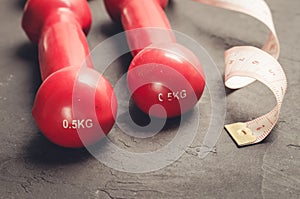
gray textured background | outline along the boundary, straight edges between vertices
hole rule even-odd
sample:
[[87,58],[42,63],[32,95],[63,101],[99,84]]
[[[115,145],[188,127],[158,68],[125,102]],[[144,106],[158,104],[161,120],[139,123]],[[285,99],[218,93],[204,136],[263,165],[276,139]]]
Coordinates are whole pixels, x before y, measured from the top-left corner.
[[[186,153],[178,160],[164,169],[144,174],[134,174],[119,172],[103,165],[84,150],[73,150],[63,149],[48,142],[40,133],[31,115],[31,109],[36,91],[41,82],[38,68],[36,47],[29,43],[20,26],[24,0],[1,0],[0,15],[1,28],[0,35],[0,155],[0,198],[300,198],[299,123],[300,74],[299,66],[300,0],[268,0],[281,44],[280,62],[284,68],[288,79],[289,85],[278,124],[263,143],[238,149],[224,129],[215,151],[202,161],[191,153]],[[195,39],[205,47],[223,73],[223,52],[231,46],[248,44],[260,46],[264,43],[268,32],[266,28],[256,20],[244,15],[203,5],[191,1],[173,0],[166,11],[174,29],[182,32]],[[270,91],[257,82],[245,88],[234,92],[227,90],[227,110],[226,123],[249,120],[270,110],[275,102]],[[121,31],[120,27],[109,19],[100,0],[89,1],[93,14],[93,26],[88,38],[91,49],[110,36]],[[134,140],[122,135],[112,134],[111,139],[117,144],[125,149],[142,151],[161,144],[172,134],[173,129],[169,128],[166,132],[149,141],[148,147],[145,142]],[[201,113],[199,133],[192,147],[200,144],[209,119],[209,94],[205,92],[199,104]],[[111,81],[125,72],[131,56],[124,56],[113,64],[106,74]]]

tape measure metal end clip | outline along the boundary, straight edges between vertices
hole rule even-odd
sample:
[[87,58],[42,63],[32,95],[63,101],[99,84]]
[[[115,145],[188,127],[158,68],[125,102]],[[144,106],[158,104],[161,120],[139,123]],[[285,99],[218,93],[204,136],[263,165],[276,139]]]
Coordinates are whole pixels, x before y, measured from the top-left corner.
[[251,129],[247,128],[247,127],[246,123],[238,122],[240,123],[232,123],[234,124],[225,125],[225,128],[231,136],[238,146],[243,146],[247,145],[252,144],[256,141],[256,138],[252,133]]

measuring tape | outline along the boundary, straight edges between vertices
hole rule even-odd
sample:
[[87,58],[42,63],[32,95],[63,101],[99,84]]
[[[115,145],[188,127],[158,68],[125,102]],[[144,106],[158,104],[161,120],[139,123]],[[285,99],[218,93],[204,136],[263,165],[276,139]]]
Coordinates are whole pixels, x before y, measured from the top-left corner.
[[276,106],[268,113],[253,120],[246,122],[241,122],[225,125],[225,128],[239,146],[243,146],[257,143],[266,138],[273,128],[278,120],[282,103],[287,87],[287,82],[285,74],[281,66],[277,60],[279,56],[280,50],[279,42],[276,33],[272,18],[271,12],[268,6],[264,0],[253,0],[249,1],[233,0],[195,0],[195,1],[209,5],[240,12],[247,14],[257,19],[265,24],[270,31],[268,39],[264,46],[260,49],[252,46],[238,46],[225,51],[225,86],[232,89],[236,89],[244,87],[252,83],[256,80],[260,81],[270,89],[276,98]]

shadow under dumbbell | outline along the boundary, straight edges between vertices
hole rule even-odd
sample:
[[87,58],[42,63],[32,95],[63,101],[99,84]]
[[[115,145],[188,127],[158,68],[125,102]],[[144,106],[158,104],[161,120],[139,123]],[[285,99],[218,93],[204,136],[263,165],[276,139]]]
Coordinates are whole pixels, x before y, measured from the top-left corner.
[[[129,103],[129,114],[126,112],[119,115],[117,119],[118,124],[124,127],[128,130],[132,129],[132,132],[139,132],[136,134],[145,134],[145,137],[148,137],[147,134],[151,135],[154,132],[165,133],[171,131],[175,131],[182,125],[186,122],[188,122],[194,113],[194,109],[186,113],[176,117],[170,118],[163,118],[151,117],[140,110],[133,101],[132,98]],[[127,103],[129,102],[125,102],[123,103]],[[126,133],[128,132],[123,132]]]
[[16,3],[16,7],[21,10],[23,10],[25,5],[27,1],[28,0],[17,0]]
[[26,68],[26,71],[30,71],[29,74],[30,75],[28,79],[31,82],[28,82],[28,84],[29,92],[32,93],[32,105],[37,91],[42,82],[40,75],[40,71],[38,61],[38,53],[37,46],[34,44],[27,42],[26,42],[17,47],[15,54],[15,57],[24,61],[28,63],[29,65],[30,66]]
[[103,34],[107,36],[108,37],[110,37],[116,34],[120,33],[124,31],[122,25],[122,24],[112,21],[107,21],[109,22],[100,24],[98,30],[99,28],[100,34]]
[[[118,39],[110,40],[110,41],[114,42],[113,45],[113,49],[109,50],[113,50],[116,55],[121,55],[115,60],[111,60],[112,62],[105,70],[104,75],[112,84],[113,86],[128,70],[128,68],[133,57],[132,56],[128,47],[125,35],[121,34],[119,36],[118,34]],[[107,39],[119,33],[123,32],[122,25],[117,23],[114,23],[113,21],[109,21],[107,22],[99,25],[97,29],[100,32],[98,33],[107,37]],[[96,66],[98,63],[93,62]],[[121,43],[117,42],[119,41],[124,41]],[[128,52],[124,54],[123,53],[124,51]]]
[[26,159],[32,163],[39,165],[51,165],[56,166],[54,165],[70,164],[83,161],[91,157],[89,153],[85,148],[73,149],[64,148],[56,145],[47,140],[40,132],[39,134],[33,137],[29,143],[30,144],[25,147],[25,153],[28,158]]

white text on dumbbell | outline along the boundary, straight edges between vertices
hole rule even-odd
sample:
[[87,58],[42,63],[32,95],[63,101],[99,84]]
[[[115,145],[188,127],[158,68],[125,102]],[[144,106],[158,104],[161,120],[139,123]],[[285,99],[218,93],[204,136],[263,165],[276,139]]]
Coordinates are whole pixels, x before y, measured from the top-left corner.
[[159,93],[158,95],[158,99],[160,102],[167,101],[165,100],[169,101],[178,100],[186,98],[187,96],[186,90],[180,90],[182,91],[168,92],[165,96],[163,93]]
[[93,127],[93,123],[92,119],[87,119],[77,120],[73,120],[69,121],[65,119],[64,121],[63,119],[62,125],[64,129],[74,129],[87,128],[91,128]]

